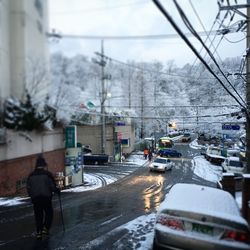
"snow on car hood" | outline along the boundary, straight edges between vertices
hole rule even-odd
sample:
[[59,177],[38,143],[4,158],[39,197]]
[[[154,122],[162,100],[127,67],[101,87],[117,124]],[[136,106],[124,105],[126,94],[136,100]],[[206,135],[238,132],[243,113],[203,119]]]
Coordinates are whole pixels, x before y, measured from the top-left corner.
[[159,207],[158,211],[166,210],[167,209],[183,211],[190,211],[196,213],[208,215],[221,218],[232,221],[236,221],[247,226],[247,222],[241,217],[239,209],[235,201],[232,196],[228,192],[221,190],[209,187],[192,184],[186,184],[180,183],[173,186],[170,191],[166,196],[164,200]]

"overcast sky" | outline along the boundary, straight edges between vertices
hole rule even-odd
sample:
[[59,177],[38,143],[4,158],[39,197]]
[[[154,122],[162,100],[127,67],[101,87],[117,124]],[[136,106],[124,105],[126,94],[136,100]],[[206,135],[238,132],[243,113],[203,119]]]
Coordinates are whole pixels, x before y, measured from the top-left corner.
[[[54,0],[49,0],[49,17],[50,29],[54,29],[64,35],[97,36],[144,36],[177,34],[167,20],[151,0]],[[121,61],[134,60],[139,62],[144,61],[150,62],[155,60],[166,62],[170,60],[174,60],[177,66],[182,66],[188,63],[193,64],[195,56],[179,36],[174,38],[154,39],[104,39],[104,51],[107,56]],[[203,25],[207,32],[218,29],[225,15],[226,11],[221,11],[219,19],[214,23],[219,10],[217,0],[178,0],[178,1],[196,31],[204,32]],[[245,52],[246,44],[244,32],[230,33],[223,37],[219,36],[210,35],[210,41],[213,40],[213,46],[218,48],[215,55],[218,60],[228,57],[242,56]],[[66,55],[71,56],[78,54],[82,54],[90,57],[95,57],[94,52],[100,51],[101,43],[101,39],[70,39],[65,37],[57,41],[50,42],[52,52],[58,50],[63,51]],[[172,0],[160,0],[165,9],[170,13],[173,19],[184,32],[189,32],[183,23],[174,5]],[[230,16],[224,20],[222,28],[235,24],[244,17],[236,14],[230,23]],[[202,48],[196,39],[188,37],[196,47],[198,51]],[[231,5],[235,4],[235,0],[230,0]],[[238,3],[245,3],[246,1],[238,0]],[[202,36],[204,42],[207,36]],[[207,46],[211,44],[208,39]],[[201,54],[204,56],[204,50]],[[211,47],[212,52],[215,50]],[[246,12],[242,8],[241,11]]]

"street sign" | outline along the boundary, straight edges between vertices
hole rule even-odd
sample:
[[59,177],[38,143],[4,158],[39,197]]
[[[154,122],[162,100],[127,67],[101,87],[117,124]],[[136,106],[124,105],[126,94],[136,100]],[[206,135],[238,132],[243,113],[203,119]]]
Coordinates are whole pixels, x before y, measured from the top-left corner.
[[70,126],[67,126],[65,129],[65,147],[68,148],[75,148],[77,144],[76,133],[76,126],[74,125]]
[[222,126],[222,130],[240,130],[240,125],[236,124],[223,124]]

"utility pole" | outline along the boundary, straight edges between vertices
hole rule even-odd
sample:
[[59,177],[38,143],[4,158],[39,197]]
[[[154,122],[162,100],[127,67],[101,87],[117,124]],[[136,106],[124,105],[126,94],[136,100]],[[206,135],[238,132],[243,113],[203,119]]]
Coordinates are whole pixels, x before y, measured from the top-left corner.
[[140,80],[141,80],[140,86],[141,88],[141,134],[140,136],[142,140],[144,137],[144,71],[142,71],[142,75]]
[[104,50],[103,39],[101,42],[101,113],[102,121],[101,138],[101,153],[104,154],[105,154],[106,135],[105,120],[105,109],[104,105],[105,101],[105,89],[104,83],[105,79],[104,74],[104,68],[106,64],[106,63],[104,60]]
[[[250,116],[249,118],[250,112],[250,49],[250,20],[250,0],[247,0],[247,4],[230,5],[226,6],[220,6],[220,10],[232,10],[246,19],[247,27],[246,48],[246,100],[247,104],[246,111],[246,152],[247,170],[246,168],[247,173],[250,173]],[[242,12],[238,10],[240,9],[244,9],[246,8],[247,10],[247,15],[246,15]],[[239,30],[243,27],[241,25],[241,27],[237,29]],[[244,25],[244,23],[241,24]]]
[[100,56],[100,60],[98,61],[95,59],[93,59],[93,62],[96,63],[101,66],[101,96],[100,94],[101,100],[101,140],[101,153],[104,154],[105,154],[106,139],[105,116],[105,108],[104,104],[105,104],[106,97],[105,84],[104,86],[105,80],[104,68],[106,65],[106,63],[104,55],[104,44],[102,39],[101,41],[101,53],[96,52],[97,55]]

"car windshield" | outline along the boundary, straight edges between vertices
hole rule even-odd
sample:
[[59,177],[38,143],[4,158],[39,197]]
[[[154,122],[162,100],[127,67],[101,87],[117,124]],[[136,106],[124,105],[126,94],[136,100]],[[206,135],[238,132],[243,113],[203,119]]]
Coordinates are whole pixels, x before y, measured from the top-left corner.
[[154,162],[159,163],[166,163],[168,161],[166,159],[156,158],[154,161]]
[[185,137],[189,137],[191,135],[189,133],[185,133],[184,135]]
[[230,161],[229,165],[235,167],[243,167],[241,162],[239,161]]

